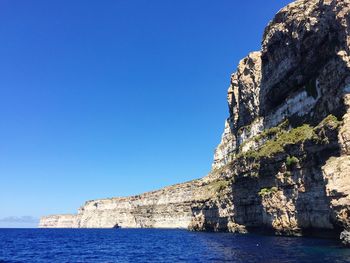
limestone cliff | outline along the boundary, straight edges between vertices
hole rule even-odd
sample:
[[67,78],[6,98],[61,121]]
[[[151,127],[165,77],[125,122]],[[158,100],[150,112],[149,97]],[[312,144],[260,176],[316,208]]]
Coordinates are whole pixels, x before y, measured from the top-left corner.
[[117,227],[130,228],[187,228],[192,220],[192,211],[191,207],[193,203],[207,201],[216,195],[218,186],[217,183],[204,179],[195,180],[181,184],[170,186],[157,191],[150,192],[135,196],[117,198],[103,199],[88,201],[81,207],[76,215],[60,215],[46,216],[41,218],[39,227],[52,228],[113,228]]
[[350,56],[350,0],[299,0],[281,9],[265,29],[261,51],[251,53],[239,63],[237,71],[231,77],[231,84],[228,90],[229,115],[221,141],[215,152],[212,171],[205,178],[132,197],[95,200],[87,202],[76,215],[49,216],[41,218],[40,227],[176,227],[203,230],[243,232],[261,229],[284,235],[323,234],[340,237],[345,244],[350,244]]

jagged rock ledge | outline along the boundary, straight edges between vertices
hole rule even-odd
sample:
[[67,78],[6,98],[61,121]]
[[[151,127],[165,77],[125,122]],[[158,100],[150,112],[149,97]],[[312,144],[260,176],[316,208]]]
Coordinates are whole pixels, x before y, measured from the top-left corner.
[[198,231],[227,231],[243,233],[257,229],[265,229],[281,235],[297,235],[329,233],[340,238],[344,244],[350,246],[350,60],[350,0],[298,0],[281,9],[265,29],[261,51],[253,52],[239,62],[237,71],[231,77],[231,84],[228,90],[229,115],[221,141],[215,152],[212,172],[204,178],[133,197],[95,200],[87,202],[76,215],[61,215],[42,217],[39,227],[150,227],[187,228]]

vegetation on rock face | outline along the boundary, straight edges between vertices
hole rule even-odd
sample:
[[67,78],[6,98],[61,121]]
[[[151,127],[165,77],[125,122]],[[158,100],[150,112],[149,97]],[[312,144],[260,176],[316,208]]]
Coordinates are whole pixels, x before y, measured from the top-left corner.
[[288,128],[289,123],[288,118],[278,125],[278,126],[267,129],[263,131],[259,134],[255,136],[251,139],[243,142],[239,147],[240,152],[241,151],[245,144],[252,140],[253,140],[258,143],[259,142],[265,140],[270,139],[274,137],[278,134],[284,131]]
[[297,157],[293,156],[288,156],[286,160],[286,165],[288,169],[292,168],[299,163],[299,159]]
[[267,141],[260,151],[260,156],[263,157],[269,157],[279,152],[283,152],[284,148],[282,148],[286,145],[301,143],[308,139],[310,139],[314,136],[314,132],[312,127],[307,124],[305,124],[301,126],[293,129],[288,132],[282,132],[281,134],[277,135],[277,138],[273,140]]
[[282,132],[287,130],[289,125],[289,120],[287,119],[285,120],[277,126],[263,131],[263,132],[254,138],[254,140],[258,141],[265,138],[270,138],[277,135]]
[[[316,131],[324,129],[326,127],[333,129],[337,129],[341,123],[334,115],[329,115],[324,119],[315,127],[310,126],[309,124],[305,124],[287,131],[285,127],[288,127],[288,121],[285,121],[278,126],[269,129],[265,131],[253,138],[254,140],[259,141],[265,138],[268,138],[264,144],[257,150],[250,150],[244,153],[237,154],[237,158],[243,157],[248,158],[256,158],[271,157],[276,154],[284,151],[284,146],[293,144],[297,144],[305,142],[306,140],[310,140],[321,141]],[[295,159],[289,161],[296,161]],[[326,139],[326,143],[328,142]]]
[[330,143],[330,137],[329,139],[330,132],[329,134],[330,131],[338,129],[342,122],[337,119],[334,115],[329,115],[321,121],[314,129],[317,134],[317,135],[315,139],[317,143],[322,144],[326,144]]
[[277,192],[278,190],[278,188],[276,187],[273,187],[269,188],[263,188],[259,191],[258,195],[259,193],[259,196],[263,197],[268,196]]
[[257,151],[251,150],[241,155],[243,157],[259,158],[266,157],[270,157],[277,153],[284,151],[284,146],[287,145],[301,143],[308,139],[312,139],[315,135],[313,128],[307,124],[301,126],[288,131],[283,130],[277,133],[274,139],[267,140],[263,146],[259,149]]
[[336,129],[340,126],[342,122],[338,120],[333,114],[329,115],[320,122],[315,128],[316,129],[318,129],[322,128],[326,126],[332,129]]
[[216,181],[215,188],[216,192],[220,192],[224,190],[229,184],[229,181],[218,181],[217,183]]
[[214,181],[209,183],[207,186],[207,190],[215,194],[219,194],[229,186],[230,182],[229,180],[217,180],[219,181]]
[[249,125],[243,126],[239,128],[238,133],[238,134],[242,134],[244,130],[248,133],[250,133],[252,126],[251,128],[251,124]]
[[286,177],[288,177],[292,176],[292,173],[290,171],[286,171],[282,174]]
[[229,163],[219,168],[213,169],[211,172],[212,175],[221,175],[222,173],[226,173],[225,172],[230,166],[230,161]]

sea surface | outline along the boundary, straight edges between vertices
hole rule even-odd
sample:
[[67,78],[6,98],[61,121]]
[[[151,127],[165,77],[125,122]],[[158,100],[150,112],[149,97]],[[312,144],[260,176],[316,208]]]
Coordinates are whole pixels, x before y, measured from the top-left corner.
[[342,248],[338,242],[326,239],[279,237],[248,234],[244,235],[225,233],[214,233],[192,232],[184,230],[138,229],[0,229],[0,262],[39,262],[130,262],[134,263],[141,262],[255,262],[281,263],[286,262],[350,262],[350,249]]

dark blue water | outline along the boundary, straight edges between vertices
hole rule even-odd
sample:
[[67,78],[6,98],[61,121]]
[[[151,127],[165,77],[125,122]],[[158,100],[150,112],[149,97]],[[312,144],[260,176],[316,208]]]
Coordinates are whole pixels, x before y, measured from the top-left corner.
[[276,262],[280,263],[287,262],[350,262],[350,249],[341,248],[338,242],[324,239],[296,238],[250,235],[238,235],[226,233],[208,233],[190,232],[183,230],[133,229],[0,229],[0,262],[87,262],[228,262]]

